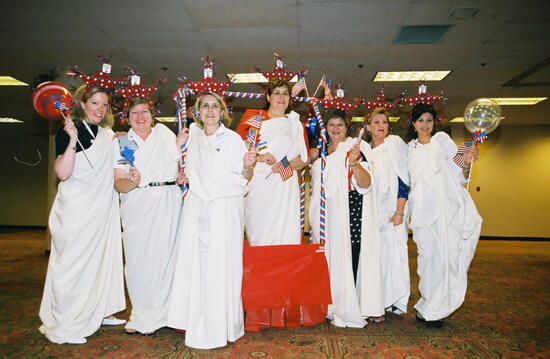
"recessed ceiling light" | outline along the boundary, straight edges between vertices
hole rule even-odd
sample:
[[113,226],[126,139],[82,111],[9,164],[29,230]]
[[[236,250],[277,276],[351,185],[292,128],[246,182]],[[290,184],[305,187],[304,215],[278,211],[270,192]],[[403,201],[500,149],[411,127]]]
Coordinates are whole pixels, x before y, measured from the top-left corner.
[[24,121],[19,120],[12,118],[4,117],[0,117],[0,123],[24,123]]
[[449,18],[462,20],[469,19],[473,18],[480,10],[480,8],[474,7],[454,7],[451,11],[449,15]]
[[[231,74],[227,74],[227,75],[230,79],[232,75],[232,82],[235,83],[267,83],[268,81],[261,73],[257,72],[252,72],[254,73],[245,73]],[[297,82],[297,75],[296,75],[289,81],[292,82]]]
[[534,105],[538,103],[547,99],[549,98],[547,97],[526,97],[522,98],[492,98],[490,99],[496,102],[500,105]]
[[176,121],[175,117],[155,117],[155,118],[157,121],[165,123],[170,122],[176,122]]
[[464,121],[464,117],[456,117],[454,118],[448,122],[452,123],[463,123]]
[[405,81],[441,81],[452,71],[448,70],[443,71],[408,71],[386,72],[378,72],[373,80],[375,82],[382,82]]
[[10,76],[0,76],[0,86],[28,86],[28,84],[18,80]]

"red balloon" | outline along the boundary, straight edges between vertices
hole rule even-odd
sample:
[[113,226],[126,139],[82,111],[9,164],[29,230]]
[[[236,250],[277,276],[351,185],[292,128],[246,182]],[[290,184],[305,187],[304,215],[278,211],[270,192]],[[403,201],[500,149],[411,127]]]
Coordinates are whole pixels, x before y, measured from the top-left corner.
[[33,107],[40,115],[50,120],[57,120],[63,118],[59,110],[55,105],[64,104],[66,108],[70,108],[71,98],[72,97],[70,91],[62,84],[57,82],[49,81],[37,86],[32,95]]

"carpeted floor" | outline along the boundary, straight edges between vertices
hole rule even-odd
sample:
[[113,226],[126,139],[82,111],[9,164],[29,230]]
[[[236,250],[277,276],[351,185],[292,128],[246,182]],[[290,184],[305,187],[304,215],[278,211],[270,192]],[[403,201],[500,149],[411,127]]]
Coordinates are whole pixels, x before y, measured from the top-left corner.
[[[37,331],[40,324],[38,312],[47,262],[44,252],[45,230],[27,230],[0,232],[0,286],[0,356],[10,358],[255,358],[500,358],[550,358],[550,242],[502,241],[481,241],[469,273],[469,287],[465,304],[446,321],[442,329],[428,328],[415,321],[412,305],[418,300],[416,265],[416,247],[410,242],[412,290],[408,313],[402,316],[390,314],[383,324],[369,324],[365,329],[341,329],[326,323],[315,327],[286,330],[273,329],[247,334],[235,343],[218,350],[202,351],[185,348],[183,334],[165,328],[150,337],[124,335],[122,327],[103,327],[91,337],[86,345],[58,345],[50,343]],[[117,317],[126,318],[130,315],[128,309]]]

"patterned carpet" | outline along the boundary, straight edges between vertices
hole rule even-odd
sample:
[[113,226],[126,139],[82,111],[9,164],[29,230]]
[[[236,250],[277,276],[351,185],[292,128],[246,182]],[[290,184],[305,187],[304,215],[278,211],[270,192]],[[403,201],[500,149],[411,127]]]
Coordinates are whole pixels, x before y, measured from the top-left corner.
[[[44,252],[45,230],[6,231],[0,229],[0,272],[1,276],[0,309],[0,356],[4,358],[230,358],[499,358],[550,358],[550,242],[500,241],[481,241],[470,270],[466,304],[445,321],[443,329],[429,328],[415,321],[412,306],[418,298],[416,268],[416,247],[410,242],[412,290],[408,313],[402,316],[389,315],[383,324],[369,324],[365,329],[341,329],[326,323],[314,327],[289,330],[271,329],[249,334],[225,348],[206,351],[194,350],[184,346],[184,335],[165,328],[150,337],[124,335],[122,327],[103,327],[91,337],[86,345],[58,345],[50,343],[38,331],[39,321],[38,312],[47,262]],[[117,316],[124,318],[129,317],[129,309]]]

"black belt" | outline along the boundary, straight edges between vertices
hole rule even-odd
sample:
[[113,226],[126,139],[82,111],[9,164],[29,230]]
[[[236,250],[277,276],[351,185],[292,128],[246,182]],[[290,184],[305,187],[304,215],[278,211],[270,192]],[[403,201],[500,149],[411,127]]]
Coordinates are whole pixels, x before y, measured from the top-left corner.
[[175,185],[176,183],[175,181],[171,181],[169,182],[152,182],[145,186],[146,187],[166,186],[167,185]]

